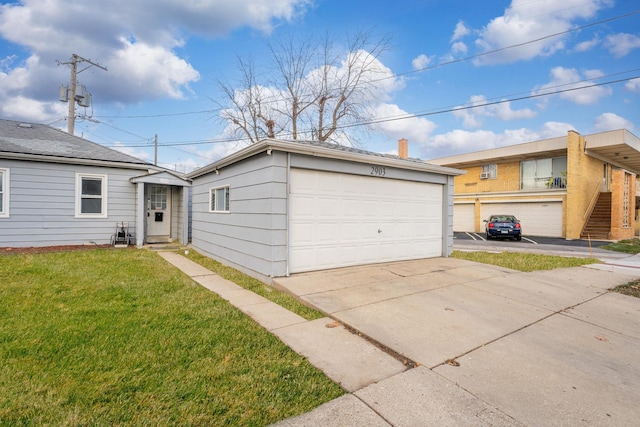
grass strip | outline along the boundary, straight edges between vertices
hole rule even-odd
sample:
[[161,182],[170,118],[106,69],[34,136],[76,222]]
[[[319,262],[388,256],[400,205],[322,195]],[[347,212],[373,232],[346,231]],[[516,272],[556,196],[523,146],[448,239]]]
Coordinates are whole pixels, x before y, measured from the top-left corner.
[[609,245],[600,246],[601,249],[605,249],[619,252],[632,254],[636,254],[640,253],[640,239],[635,238],[633,239],[627,239],[612,243],[608,244]]
[[0,256],[0,402],[0,425],[94,425],[98,426],[171,425],[266,425],[310,410],[344,393],[320,371],[238,310],[214,294],[196,284],[153,252],[131,249],[100,249],[88,251]]
[[494,265],[524,272],[529,272],[539,270],[550,270],[560,268],[576,267],[588,264],[599,263],[600,261],[594,258],[566,257],[552,255],[536,254],[516,252],[503,252],[499,253],[487,252],[481,252],[453,251],[451,256],[456,258],[488,264]]
[[612,289],[614,291],[626,295],[635,297],[640,299],[640,279],[639,279],[626,284],[618,286]]
[[266,284],[235,269],[205,256],[190,248],[188,254],[184,254],[184,251],[179,251],[178,253],[210,270],[221,277],[225,279],[233,282],[240,286],[276,303],[308,320],[313,320],[325,317],[322,313],[316,310],[310,308],[291,295],[280,291]]

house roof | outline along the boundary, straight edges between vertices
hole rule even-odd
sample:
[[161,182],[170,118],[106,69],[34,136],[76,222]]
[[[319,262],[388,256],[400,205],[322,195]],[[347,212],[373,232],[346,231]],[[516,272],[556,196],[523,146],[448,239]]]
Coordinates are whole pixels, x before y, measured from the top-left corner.
[[0,119],[0,158],[7,158],[77,164],[110,164],[122,167],[133,167],[141,169],[156,168],[151,164],[136,158],[51,127],[46,125]]
[[132,178],[130,181],[134,183],[159,184],[160,185],[172,185],[176,186],[187,187],[191,185],[190,180],[185,179],[184,175],[170,170],[165,170],[163,171],[154,171]]
[[[567,155],[567,136],[559,137],[492,149],[473,152],[429,160],[429,162],[450,167],[462,168],[489,162],[493,163],[549,157],[563,156]],[[584,135],[585,145],[584,151],[588,155],[594,157],[618,167],[640,174],[640,139],[624,128],[595,134]]]
[[454,176],[464,174],[464,171],[442,166],[427,163],[419,159],[402,159],[395,155],[377,153],[341,145],[314,141],[291,141],[271,139],[265,139],[211,164],[187,174],[187,178],[195,178],[215,171],[262,152],[280,151],[319,157],[364,163],[373,163],[385,166]]

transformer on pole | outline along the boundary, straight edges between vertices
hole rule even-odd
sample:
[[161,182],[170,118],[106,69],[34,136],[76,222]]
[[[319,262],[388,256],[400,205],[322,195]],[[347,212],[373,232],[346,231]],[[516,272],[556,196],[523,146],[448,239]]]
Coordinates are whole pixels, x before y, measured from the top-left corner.
[[[76,103],[83,107],[88,107],[91,103],[91,95],[84,86],[81,86],[80,94],[77,94],[77,74],[93,66],[100,68],[107,71],[107,68],[73,53],[70,62],[58,62],[59,66],[60,64],[69,65],[71,70],[70,83],[69,87],[62,86],[60,87],[59,96],[60,101],[65,102],[69,102],[68,119],[68,133],[73,135],[75,126],[75,107]],[[78,71],[78,63],[87,62],[89,65]]]

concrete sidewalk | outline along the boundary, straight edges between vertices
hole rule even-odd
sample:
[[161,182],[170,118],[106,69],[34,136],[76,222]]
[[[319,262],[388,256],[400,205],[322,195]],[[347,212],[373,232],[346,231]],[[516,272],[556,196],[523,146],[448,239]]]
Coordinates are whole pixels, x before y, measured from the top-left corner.
[[[297,275],[277,280],[276,284],[329,316],[310,322],[218,276],[175,253],[162,252],[165,259],[252,317],[350,392],[304,415],[280,422],[277,426],[365,426],[486,425],[498,426],[529,425],[631,425],[640,419],[640,410],[633,402],[640,401],[640,368],[637,363],[640,346],[640,300],[606,291],[640,276],[640,258],[618,257],[615,264],[526,273],[450,258],[444,258],[341,269]],[[344,324],[418,365],[411,369],[370,342],[346,330]]]
[[333,319],[327,317],[310,321],[278,305],[219,276],[196,263],[174,252],[159,252],[160,256],[181,270],[202,286],[214,292],[249,316],[266,329],[275,335],[294,351],[308,358],[309,362],[324,372],[327,376],[340,385],[347,391],[352,392],[373,383],[405,371],[408,367],[398,359],[391,356],[361,337],[349,331]]

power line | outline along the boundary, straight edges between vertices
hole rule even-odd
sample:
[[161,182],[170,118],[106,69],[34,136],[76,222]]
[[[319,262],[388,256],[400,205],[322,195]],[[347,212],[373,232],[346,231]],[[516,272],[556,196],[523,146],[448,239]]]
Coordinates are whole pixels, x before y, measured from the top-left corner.
[[417,117],[421,117],[458,111],[466,110],[511,102],[537,98],[563,93],[592,88],[612,84],[624,82],[640,78],[640,74],[632,77],[599,83],[595,83],[590,85],[571,88],[542,93],[533,94],[525,96],[500,100],[496,101],[487,102],[480,104],[469,105],[451,108],[430,112],[414,114],[394,118],[371,120],[373,121],[356,124],[345,125],[340,128],[345,128],[365,125],[376,124],[398,120],[402,120]]
[[[406,75],[418,73],[441,67],[471,60],[492,54],[538,42],[547,39],[571,33],[595,26],[611,22],[632,16],[640,13],[640,8],[627,13],[591,23],[564,31],[547,35],[542,37],[524,42],[511,45],[469,56],[425,67],[420,69],[403,72],[372,80],[371,83],[392,79]],[[203,114],[214,114],[222,110],[222,108],[186,112],[158,114],[152,115],[102,116],[93,116],[97,118],[124,119],[153,118],[158,118],[190,115]],[[281,98],[275,99],[272,100],[266,99],[265,102],[277,102],[282,100]]]
[[390,77],[385,77],[374,81],[380,81],[405,75],[421,72],[440,67],[470,60],[511,49],[538,42],[543,40],[578,31],[594,26],[599,25],[621,19],[640,13],[640,10],[635,10],[628,13],[614,17],[570,29],[565,31],[552,34],[524,42],[515,44],[492,50],[469,56],[437,64],[432,66],[428,66],[417,70],[413,70],[401,73],[397,73]]
[[[556,90],[522,96],[518,96],[497,100],[491,100],[496,98],[492,98],[486,102],[479,104],[474,104],[452,107],[446,107],[428,112],[418,113],[408,113],[404,115],[382,118],[369,121],[347,124],[338,126],[338,129],[344,129],[390,122],[454,112],[479,108],[511,102],[539,98],[547,96],[592,88],[602,86],[625,82],[640,78],[640,75],[603,82],[577,87]],[[199,142],[168,142],[159,145],[162,147],[172,147],[186,145],[196,145],[211,144],[233,142],[240,142],[245,140],[245,138],[225,138],[221,139],[204,140]],[[575,82],[554,86],[555,87],[561,87],[583,83],[585,80],[579,82]],[[614,75],[625,74],[623,73],[615,73],[606,77],[610,77]],[[126,146],[129,147],[140,147],[141,145]],[[304,131],[298,133],[310,133]]]

